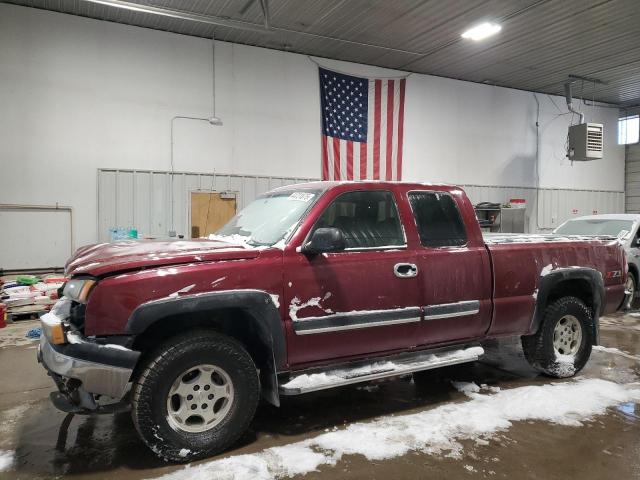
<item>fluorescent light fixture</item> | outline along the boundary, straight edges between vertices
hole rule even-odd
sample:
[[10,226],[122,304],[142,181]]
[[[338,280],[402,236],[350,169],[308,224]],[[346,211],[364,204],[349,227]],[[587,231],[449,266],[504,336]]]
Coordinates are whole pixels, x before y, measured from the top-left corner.
[[475,41],[479,41],[489,37],[499,32],[502,28],[499,24],[488,22],[484,22],[473,27],[462,33],[462,38],[471,39]]

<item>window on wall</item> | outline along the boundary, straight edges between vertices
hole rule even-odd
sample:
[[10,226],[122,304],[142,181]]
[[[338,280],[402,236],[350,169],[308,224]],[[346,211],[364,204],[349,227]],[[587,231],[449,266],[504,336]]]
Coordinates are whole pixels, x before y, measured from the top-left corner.
[[619,119],[618,124],[618,144],[622,145],[625,144],[631,144],[638,143],[640,139],[640,116],[638,115],[624,117]]

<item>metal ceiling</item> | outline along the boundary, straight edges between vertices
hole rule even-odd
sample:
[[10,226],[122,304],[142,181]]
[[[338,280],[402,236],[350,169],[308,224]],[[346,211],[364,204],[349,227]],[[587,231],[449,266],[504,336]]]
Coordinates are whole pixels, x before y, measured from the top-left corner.
[[[574,83],[574,95],[624,106],[640,105],[640,0],[288,0],[56,0],[16,0],[11,3],[115,22],[189,35],[221,40],[470,81],[562,95],[564,83],[570,74],[602,80],[605,84]],[[480,42],[461,39],[460,34],[470,26],[484,19],[500,22],[503,28],[500,34]],[[132,11],[136,6],[151,7],[150,11]],[[265,10],[269,21],[269,30],[265,29]]]

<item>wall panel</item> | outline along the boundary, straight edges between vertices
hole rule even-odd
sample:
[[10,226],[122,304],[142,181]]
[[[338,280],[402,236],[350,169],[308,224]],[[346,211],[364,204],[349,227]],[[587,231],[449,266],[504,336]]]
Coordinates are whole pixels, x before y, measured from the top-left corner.
[[[98,174],[98,217],[99,221],[98,234],[99,241],[107,241],[109,229],[115,226],[124,227],[137,227],[139,233],[165,238],[171,226],[171,172],[127,170],[99,169]],[[571,217],[601,213],[618,213],[624,211],[624,192],[588,190],[540,189],[538,193],[533,187],[462,185],[473,203],[488,202],[506,203],[512,198],[525,198],[527,207],[525,223],[529,232],[550,231]],[[221,174],[200,174],[179,172],[174,174],[173,184],[174,200],[174,224],[177,234],[190,235],[190,211],[189,200],[191,191],[207,191],[230,192],[235,193],[239,210],[260,194],[280,186],[316,180],[308,178],[274,177]],[[116,195],[123,195],[122,199],[117,199]]]
[[[98,229],[97,236],[100,242],[109,241],[109,230],[114,227],[137,228],[139,234],[162,238],[166,237],[170,229],[174,227],[178,235],[190,236],[190,192],[195,191],[207,191],[230,192],[236,195],[239,210],[259,195],[279,186],[305,182],[314,180],[306,178],[253,176],[226,174],[205,174],[181,172],[172,173],[165,171],[98,169]],[[173,227],[171,219],[171,194],[173,190]]]
[[73,251],[73,243],[72,228],[73,224],[72,211],[71,207],[51,206],[7,205],[0,205],[0,274],[7,271],[62,268]]
[[625,154],[626,158],[625,167],[625,201],[626,211],[629,213],[640,213],[640,144],[636,144],[632,145],[627,145]]
[[540,232],[552,230],[570,218],[585,215],[624,212],[624,192],[596,190],[540,189],[538,194],[535,188],[524,187],[463,185],[469,197],[474,204],[487,201],[505,203],[511,198],[525,198],[526,205],[525,223],[528,227],[528,232]]

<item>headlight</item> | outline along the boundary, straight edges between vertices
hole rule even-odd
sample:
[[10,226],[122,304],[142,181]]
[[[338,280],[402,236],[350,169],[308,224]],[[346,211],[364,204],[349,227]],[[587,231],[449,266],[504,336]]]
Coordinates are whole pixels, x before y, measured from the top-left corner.
[[92,279],[74,279],[67,281],[64,287],[63,295],[77,302],[82,303],[86,303],[89,293],[96,283],[96,281]]

